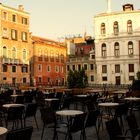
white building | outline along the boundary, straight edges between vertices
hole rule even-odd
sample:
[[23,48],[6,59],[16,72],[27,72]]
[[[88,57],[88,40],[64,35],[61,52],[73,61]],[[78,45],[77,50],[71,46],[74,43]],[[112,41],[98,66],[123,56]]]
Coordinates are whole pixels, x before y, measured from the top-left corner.
[[134,10],[133,5],[131,4],[127,4],[123,5],[123,10],[118,12],[112,12],[111,9],[111,0],[108,0],[108,9],[106,13],[103,13],[99,14],[94,17],[95,43],[95,54],[97,69],[97,76],[96,83],[101,84],[105,83],[110,84],[131,84],[133,79],[136,78],[136,74],[140,69],[140,10]]

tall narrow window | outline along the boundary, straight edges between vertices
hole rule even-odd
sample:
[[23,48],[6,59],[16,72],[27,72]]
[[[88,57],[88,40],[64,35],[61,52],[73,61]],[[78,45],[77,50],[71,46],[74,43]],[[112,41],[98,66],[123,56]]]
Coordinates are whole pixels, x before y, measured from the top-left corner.
[[23,24],[27,25],[28,21],[27,23],[28,19],[23,17],[22,18],[22,24]]
[[8,29],[4,27],[3,30],[2,34],[3,38],[8,38]]
[[128,55],[133,55],[133,43],[134,42],[130,41],[128,43]]
[[120,73],[120,66],[121,65],[117,64],[115,66],[115,73]]
[[102,65],[102,73],[107,73],[107,65]]
[[119,31],[119,26],[117,21],[115,21],[114,24],[113,29],[114,27],[114,35],[118,35]]
[[102,57],[106,57],[106,52],[107,54],[106,49],[106,44],[104,43],[102,44],[101,53]]
[[119,44],[118,42],[115,42],[114,47],[114,56],[119,56],[120,55]]
[[101,35],[105,35],[106,31],[105,27],[105,23],[102,23],[101,26]]
[[3,57],[6,58],[7,58],[7,49],[4,45],[3,50]]
[[3,19],[6,20],[8,19],[8,15],[7,12],[4,11],[3,14]]
[[47,61],[48,61],[48,50],[45,50],[44,55],[44,60]]
[[41,61],[42,61],[42,50],[40,48],[38,51],[38,60]]
[[132,27],[132,22],[133,21],[129,20],[127,22],[127,32],[131,34],[133,30]]
[[27,32],[23,32],[22,31],[21,36],[22,41],[25,41],[26,43],[27,39]]
[[11,31],[11,39],[16,40],[17,40],[17,30],[13,29]]
[[15,59],[16,59],[16,51],[15,46],[12,50],[12,58]]
[[24,49],[23,52],[23,60],[26,60],[26,49]]
[[15,22],[16,22],[16,15],[14,13],[12,16],[12,21]]
[[130,64],[128,65],[129,71],[130,72],[134,72],[134,64]]

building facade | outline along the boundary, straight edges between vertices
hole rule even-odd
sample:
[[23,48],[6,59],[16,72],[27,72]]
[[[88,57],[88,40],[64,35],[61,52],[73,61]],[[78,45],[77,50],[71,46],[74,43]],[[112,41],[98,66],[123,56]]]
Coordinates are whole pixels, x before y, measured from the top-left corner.
[[136,74],[140,69],[140,23],[139,25],[140,17],[140,10],[134,10],[133,4],[129,4],[123,5],[123,10],[118,12],[112,12],[111,9],[111,2],[112,1],[108,0],[108,9],[106,13],[102,13],[97,15],[94,17],[95,39],[95,45],[96,47],[95,54],[97,69],[97,77],[96,82],[99,84],[105,84],[103,83],[112,84],[118,84],[116,85],[125,84],[131,84],[133,79],[136,78]]
[[94,39],[90,38],[92,37],[86,36],[88,37],[78,37],[67,39],[66,40],[68,52],[68,57],[66,65],[66,73],[67,77],[70,70],[75,71],[75,70],[80,71],[83,67],[87,75],[88,79],[88,84],[92,84],[96,82],[95,80],[96,75],[95,66],[95,60],[94,43]]
[[30,27],[29,23],[29,16],[30,16],[28,12],[24,11],[24,9],[22,5],[19,5],[18,9],[16,9],[9,7],[5,6],[2,4],[0,4],[0,30],[1,28],[0,37],[0,84],[14,84],[18,83],[22,84],[26,84],[30,82],[30,71],[29,67],[30,55],[30,48],[31,42],[29,28]]
[[38,85],[47,86],[53,86],[64,85],[66,81],[66,60],[67,48],[62,44],[58,42],[51,40],[35,36],[32,36],[32,50],[33,52],[31,66],[31,76],[35,85],[38,86]]

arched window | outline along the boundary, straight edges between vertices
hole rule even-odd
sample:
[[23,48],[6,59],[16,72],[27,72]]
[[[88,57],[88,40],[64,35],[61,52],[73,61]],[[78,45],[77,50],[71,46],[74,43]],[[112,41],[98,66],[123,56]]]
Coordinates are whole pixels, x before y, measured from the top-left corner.
[[133,55],[134,51],[133,53],[133,43],[134,42],[130,41],[128,43],[128,55]]
[[127,22],[127,31],[128,33],[132,33],[133,29],[132,28],[132,22],[133,21],[129,20]]
[[115,42],[114,47],[114,56],[119,56],[120,54],[119,43],[117,42]]
[[15,46],[12,50],[12,58],[15,59],[16,59],[16,51]]
[[106,45],[105,43],[102,44],[101,53],[102,57],[106,57],[107,56]]
[[3,50],[3,57],[6,58],[7,58],[7,49],[4,45]]
[[105,35],[106,33],[105,23],[101,23],[101,35]]
[[26,61],[26,49],[23,49],[23,55],[22,53],[23,57],[22,55],[24,61],[25,59]]
[[113,27],[114,31],[114,35],[118,35],[119,31],[119,26],[117,21],[115,21]]

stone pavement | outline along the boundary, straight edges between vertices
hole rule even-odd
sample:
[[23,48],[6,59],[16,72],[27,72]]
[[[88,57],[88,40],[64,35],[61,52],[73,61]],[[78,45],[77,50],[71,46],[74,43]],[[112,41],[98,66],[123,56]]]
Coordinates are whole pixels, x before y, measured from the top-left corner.
[[[41,120],[40,114],[40,110],[38,110],[37,113],[37,119],[39,126],[39,131],[36,127],[35,122],[30,120],[28,121],[28,125],[32,125],[33,123],[33,126],[34,130],[33,128],[32,140],[39,140],[41,139],[41,135],[43,124]],[[97,137],[96,132],[94,127],[89,127],[91,128],[86,128],[86,140],[97,140]],[[103,128],[101,128],[99,132],[99,136],[100,140],[109,140],[109,137],[105,127],[105,121],[104,123]],[[52,129],[48,128],[45,128],[43,140],[52,140],[53,134],[53,133]],[[78,133],[71,135],[73,136],[73,140],[80,140],[80,134],[78,131]],[[64,135],[62,134],[58,134],[58,140],[64,140]],[[140,114],[140,112],[135,112],[136,117],[139,118]],[[128,128],[126,120],[124,120],[125,129]],[[138,119],[139,127],[140,125],[140,119]]]

